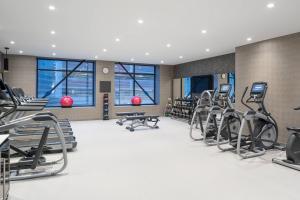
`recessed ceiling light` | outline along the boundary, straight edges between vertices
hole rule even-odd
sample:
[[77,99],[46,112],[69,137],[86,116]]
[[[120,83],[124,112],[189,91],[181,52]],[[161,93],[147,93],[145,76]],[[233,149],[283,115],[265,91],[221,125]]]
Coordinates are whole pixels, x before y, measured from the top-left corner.
[[210,49],[208,48],[204,51],[209,52],[210,52]]
[[96,54],[95,59],[98,59],[98,56]]
[[164,64],[164,61],[162,59],[160,63],[163,64]]
[[145,55],[148,56],[151,54],[148,52],[146,52]]
[[120,42],[120,38],[116,38],[115,40],[116,42]]
[[275,6],[275,4],[273,3],[268,3],[267,6],[267,8],[274,8]]
[[23,54],[23,51],[21,50],[18,52],[21,54]]
[[56,33],[53,29],[50,33],[53,35],[57,34]]
[[172,45],[168,43],[167,45],[166,43],[166,47],[170,48],[171,46]]
[[53,51],[52,56],[56,56],[56,53],[54,52]]
[[136,59],[133,58],[131,58],[130,61],[132,62]]
[[106,50],[104,47],[103,52],[107,52],[107,48]]
[[10,41],[10,45],[11,43],[12,45],[16,43],[14,41]]
[[53,5],[49,5],[48,9],[51,11],[53,11],[57,8]]
[[207,30],[202,30],[201,32],[202,34],[206,34],[207,32]]
[[249,37],[247,39],[248,42],[252,41],[252,39],[253,38]]
[[183,56],[179,56],[179,59],[183,59]]
[[141,19],[139,19],[136,21],[140,24],[143,24],[145,22]]
[[53,47],[51,48],[56,48],[56,45],[54,44],[50,45]]

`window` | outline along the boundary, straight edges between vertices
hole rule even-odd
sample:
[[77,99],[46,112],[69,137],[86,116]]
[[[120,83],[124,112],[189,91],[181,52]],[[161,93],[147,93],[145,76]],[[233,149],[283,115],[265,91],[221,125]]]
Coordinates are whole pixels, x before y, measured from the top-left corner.
[[191,97],[191,78],[189,77],[185,78],[183,78],[184,88],[184,97]]
[[214,83],[213,86],[214,84],[213,90],[217,90],[219,87],[219,76],[221,76],[221,74],[216,74],[212,75],[214,76],[213,80],[214,78]]
[[[68,95],[72,97],[74,101],[73,106],[77,107],[88,106],[94,106],[94,79],[95,63],[91,61],[82,63],[66,80],[65,80],[47,97],[49,100],[48,107],[60,107],[60,100],[62,96]],[[40,99],[46,94],[58,83],[66,76],[66,74],[73,70],[81,62],[76,60],[61,60],[45,59],[39,58],[37,61],[37,95]]]
[[231,86],[230,99],[231,97],[233,104],[235,101],[235,73],[228,73],[228,82]]
[[121,64],[115,64],[115,105],[131,105],[131,98],[134,96],[140,96],[142,99],[142,105],[152,105],[156,103],[155,94],[156,67],[157,66],[151,65],[127,64]]

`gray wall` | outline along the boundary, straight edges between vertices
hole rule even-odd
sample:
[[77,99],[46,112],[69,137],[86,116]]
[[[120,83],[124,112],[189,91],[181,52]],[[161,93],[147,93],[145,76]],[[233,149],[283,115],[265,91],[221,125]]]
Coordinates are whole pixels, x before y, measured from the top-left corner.
[[235,55],[233,52],[232,54],[228,54],[211,58],[195,61],[182,64],[179,65],[175,67],[175,78],[186,77],[196,76],[201,75],[220,74],[224,73],[233,72],[235,71]]
[[240,102],[240,99],[245,87],[255,81],[264,81],[268,82],[269,87],[266,98],[266,106],[275,118],[279,126],[279,141],[286,142],[288,135],[286,128],[288,126],[300,126],[300,112],[292,109],[300,105],[300,33],[290,35],[268,40],[236,48],[236,66],[235,70],[236,74],[236,93],[237,101],[236,105],[238,109],[244,109]]
[[[137,107],[129,106],[114,106],[114,62],[106,61],[101,61],[97,60],[96,63],[96,104],[94,107],[66,108],[49,108],[49,110],[55,114],[60,118],[67,118],[71,120],[85,120],[102,119],[102,113],[103,93],[99,93],[99,81],[111,81],[112,85],[112,93],[109,94],[110,112],[110,117],[114,119],[116,111],[117,112],[144,111],[148,114],[158,115],[162,115],[166,104],[169,97],[172,97],[172,82],[174,67],[172,66],[159,66],[159,81],[160,101],[158,105],[144,106]],[[36,57],[31,56],[9,55],[9,72],[5,72],[5,79],[8,84],[14,87],[21,87],[25,90],[28,95],[35,96],[36,94]],[[101,71],[105,67],[109,68],[109,73],[105,74]]]

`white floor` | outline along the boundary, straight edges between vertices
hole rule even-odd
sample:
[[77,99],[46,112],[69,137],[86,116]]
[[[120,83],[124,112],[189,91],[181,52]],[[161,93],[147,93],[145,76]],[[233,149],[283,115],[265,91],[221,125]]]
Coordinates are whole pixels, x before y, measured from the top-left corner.
[[119,126],[115,125],[115,120],[105,121],[88,121],[71,123],[78,141],[78,151],[69,154],[69,166],[65,175],[50,178],[16,182],[11,183],[10,200],[95,200],[99,199],[108,200],[195,200],[206,199],[251,200],[300,200],[300,172],[277,165],[271,163],[271,157],[279,153],[272,152],[262,158],[257,158],[245,160],[241,160],[234,154],[230,152],[222,153],[218,151],[216,147],[208,147],[201,143],[191,141],[188,135],[188,125],[182,122],[165,118],[162,118],[158,130],[138,130],[132,133]]

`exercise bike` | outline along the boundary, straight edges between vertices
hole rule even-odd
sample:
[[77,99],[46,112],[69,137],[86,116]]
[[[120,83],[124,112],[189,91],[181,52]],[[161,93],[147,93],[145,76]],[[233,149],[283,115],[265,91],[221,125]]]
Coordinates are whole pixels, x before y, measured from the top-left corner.
[[[287,129],[290,133],[290,136],[289,136],[286,148],[286,159],[284,160],[276,158],[271,159],[274,163],[282,165],[300,171],[300,128],[294,127],[287,127]],[[300,107],[296,108],[293,110],[300,110]]]
[[[241,101],[242,104],[249,109],[248,111],[243,114],[242,119],[241,126],[238,134],[237,139],[234,139],[230,142],[232,146],[236,148],[237,154],[243,159],[245,159],[260,156],[265,154],[266,150],[274,148],[275,144],[277,143],[278,133],[278,127],[276,121],[266,109],[264,103],[265,97],[267,90],[268,86],[266,82],[254,82],[252,86],[250,93],[250,97],[244,103],[244,98],[247,92],[248,87],[245,88]],[[243,128],[247,125],[249,132],[247,136],[243,135]],[[258,105],[258,109],[256,110],[248,105],[248,104],[254,103]]]

